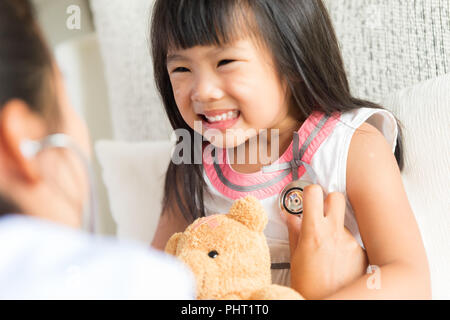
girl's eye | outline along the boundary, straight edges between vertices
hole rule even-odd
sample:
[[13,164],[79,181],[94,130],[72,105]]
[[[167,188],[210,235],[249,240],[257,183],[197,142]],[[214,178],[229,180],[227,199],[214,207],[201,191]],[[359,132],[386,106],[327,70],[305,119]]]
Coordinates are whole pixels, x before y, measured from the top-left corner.
[[220,67],[220,66],[228,64],[233,62],[236,60],[224,59],[226,60],[222,60],[218,63],[218,67]]
[[189,69],[183,67],[179,67],[175,69],[171,72],[189,72]]

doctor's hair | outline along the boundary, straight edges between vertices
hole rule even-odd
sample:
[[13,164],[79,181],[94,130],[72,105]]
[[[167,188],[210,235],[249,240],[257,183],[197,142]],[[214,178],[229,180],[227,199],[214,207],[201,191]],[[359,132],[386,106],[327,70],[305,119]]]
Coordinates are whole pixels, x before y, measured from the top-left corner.
[[[193,144],[195,132],[184,121],[176,104],[167,68],[167,54],[173,50],[187,49],[197,46],[222,46],[244,38],[250,39],[260,48],[270,51],[279,78],[287,82],[288,88],[289,106],[295,108],[299,119],[305,119],[316,110],[330,116],[336,112],[345,112],[363,107],[383,109],[380,105],[353,97],[351,93],[338,42],[332,23],[324,3],[319,0],[157,0],[154,7],[151,25],[151,48],[155,81],[167,115],[173,129],[184,129],[189,131],[192,137],[191,158],[193,160],[196,148]],[[206,214],[203,204],[203,192],[207,189],[203,176],[203,168],[201,164],[184,164],[176,165],[170,162],[166,176],[163,204],[163,212],[171,212],[171,208],[175,204],[188,222]],[[403,169],[403,146],[400,126],[395,155],[399,168]]]
[[[29,108],[44,119],[48,125],[49,132],[56,130],[60,119],[54,80],[54,72],[53,59],[36,21],[33,7],[28,0],[0,0],[0,113],[8,102],[14,99],[18,99],[26,103]],[[0,214],[11,213],[19,213],[18,208],[10,201],[0,196]]]
[[0,0],[0,7],[0,112],[7,102],[14,99],[22,100],[34,112],[42,116],[49,126],[49,130],[57,125],[60,119],[58,111],[54,78],[55,73],[52,54],[46,44],[36,21],[34,9],[28,0]]

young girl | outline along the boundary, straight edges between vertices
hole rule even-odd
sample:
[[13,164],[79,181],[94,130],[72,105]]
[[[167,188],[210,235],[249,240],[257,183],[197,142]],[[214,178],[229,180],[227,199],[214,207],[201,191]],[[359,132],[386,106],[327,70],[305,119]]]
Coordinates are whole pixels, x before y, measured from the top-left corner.
[[[278,202],[279,194],[287,184],[296,179],[311,181],[320,185],[325,193],[341,192],[346,198],[345,224],[360,245],[365,248],[370,264],[378,266],[383,277],[382,290],[370,293],[364,277],[338,292],[334,297],[365,298],[420,298],[429,296],[429,276],[425,252],[415,220],[402,185],[400,173],[403,163],[401,132],[393,115],[376,104],[354,98],[351,94],[335,34],[325,7],[320,0],[225,0],[216,1],[194,0],[159,0],[155,4],[152,26],[152,45],[156,83],[162,97],[166,112],[173,128],[187,130],[191,135],[190,159],[194,159],[199,146],[194,137],[199,134],[208,142],[203,147],[203,163],[170,163],[166,177],[162,217],[152,245],[162,249],[172,233],[181,231],[197,217],[227,212],[234,200],[251,194],[261,200],[270,218],[265,233],[271,252],[273,283],[290,285],[290,253],[288,228],[280,213]],[[269,152],[270,166],[260,156],[258,146],[251,142],[255,137],[266,142],[268,151],[277,142],[278,152]],[[237,161],[237,154],[244,149],[246,162]],[[261,130],[268,130],[266,138],[258,134]],[[251,163],[248,159],[256,155],[256,162]],[[272,131],[279,133],[274,140],[271,135]]]

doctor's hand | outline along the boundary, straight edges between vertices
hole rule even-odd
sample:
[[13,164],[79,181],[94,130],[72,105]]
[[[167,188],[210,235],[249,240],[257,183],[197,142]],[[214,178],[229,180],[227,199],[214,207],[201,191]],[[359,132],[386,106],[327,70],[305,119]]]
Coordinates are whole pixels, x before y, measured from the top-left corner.
[[337,193],[330,193],[324,202],[321,186],[312,185],[304,188],[303,219],[286,213],[287,219],[291,256],[291,287],[299,292],[307,299],[322,299],[332,294],[365,274],[368,264],[366,253],[351,234],[344,226],[344,220],[346,204],[344,195]]

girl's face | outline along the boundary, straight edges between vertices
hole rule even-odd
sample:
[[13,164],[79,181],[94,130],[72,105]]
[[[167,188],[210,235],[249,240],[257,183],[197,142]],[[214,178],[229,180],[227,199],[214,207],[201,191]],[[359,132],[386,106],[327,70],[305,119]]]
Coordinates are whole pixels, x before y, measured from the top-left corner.
[[240,40],[225,47],[207,46],[198,46],[184,50],[172,51],[168,53],[167,66],[176,103],[183,118],[188,125],[216,146],[229,148],[239,146],[250,138],[257,135],[261,129],[277,129],[281,131],[289,125],[292,127],[292,119],[288,112],[288,104],[286,99],[287,87],[286,83],[280,80],[276,72],[271,55],[266,51],[255,45],[252,40]]

